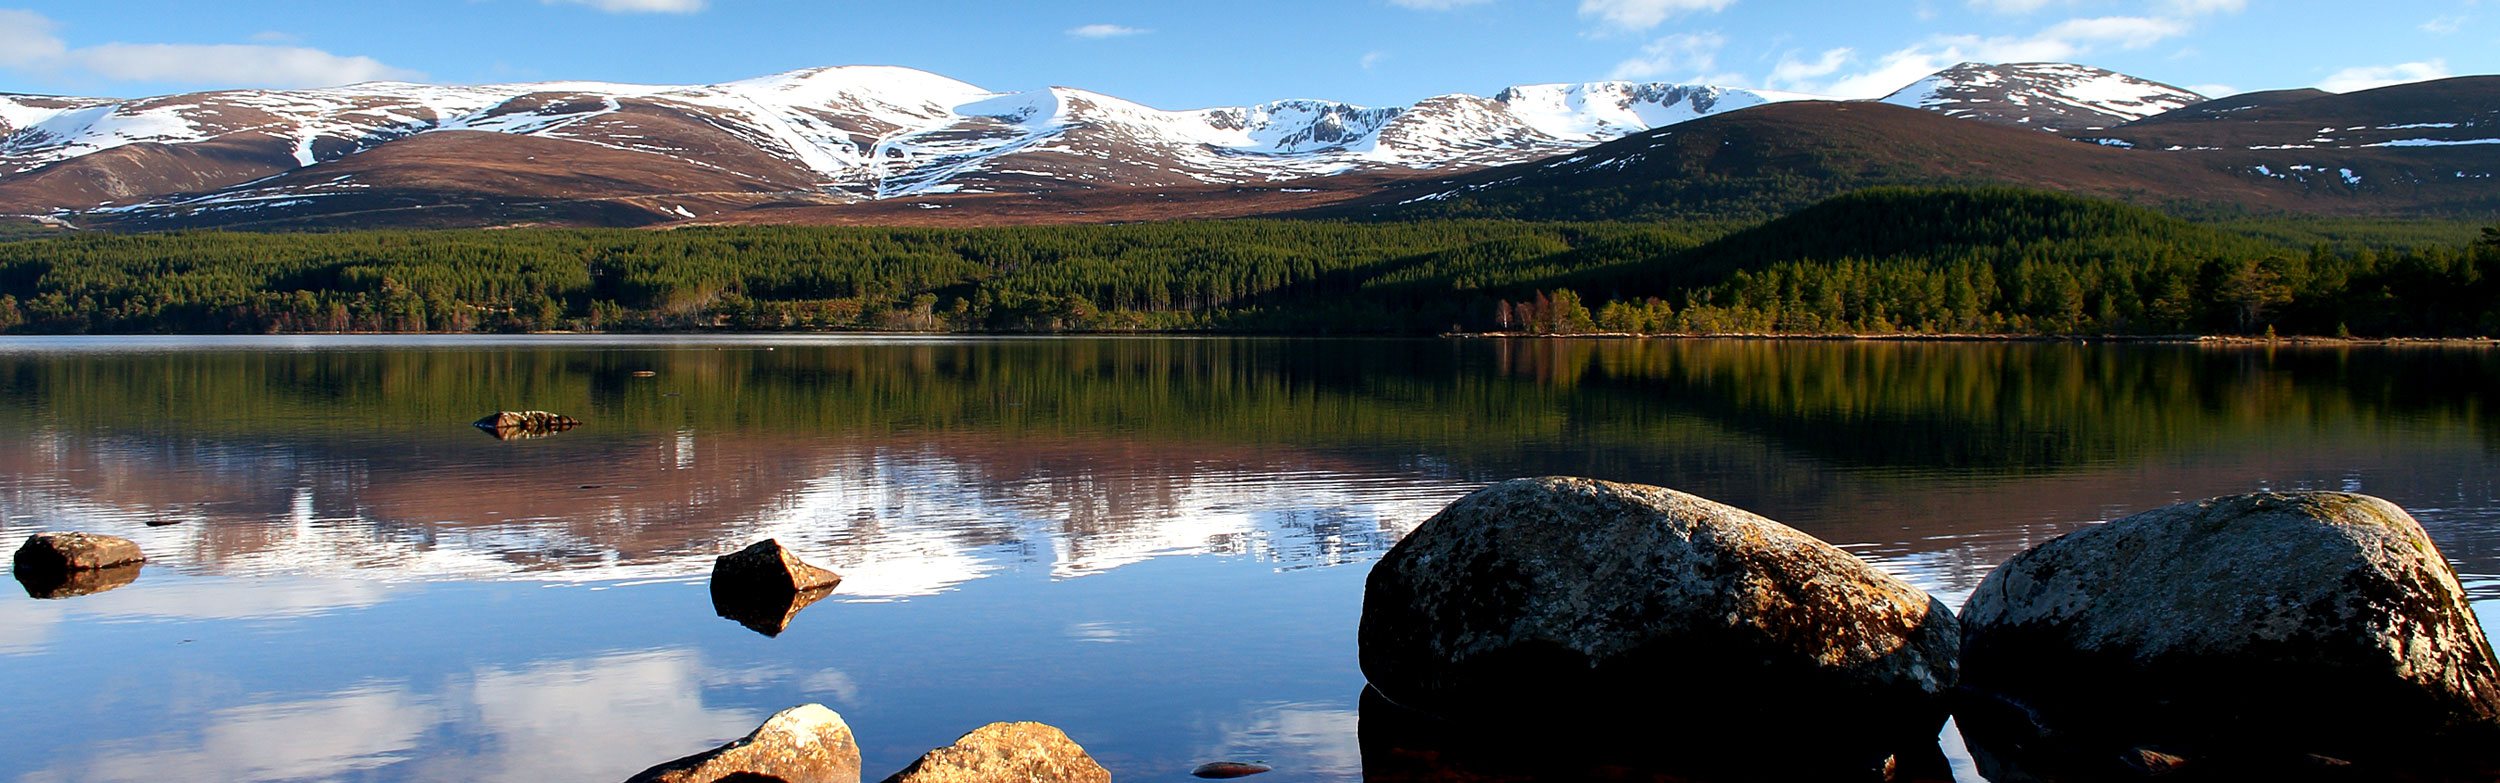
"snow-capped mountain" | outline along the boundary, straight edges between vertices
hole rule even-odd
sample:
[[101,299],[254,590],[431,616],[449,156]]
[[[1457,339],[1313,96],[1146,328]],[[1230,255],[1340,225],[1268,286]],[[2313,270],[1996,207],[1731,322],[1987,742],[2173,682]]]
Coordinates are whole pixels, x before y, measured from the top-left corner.
[[[1076,88],[1001,93],[926,72],[894,67],[833,67],[715,85],[678,86],[569,82],[453,87],[384,82],[314,90],[212,92],[124,101],[0,96],[0,210],[79,210],[160,200],[165,206],[218,189],[326,164],[417,135],[467,130],[573,141],[614,150],[658,155],[751,180],[756,192],[808,191],[846,198],[1128,186],[1168,186],[1276,181],[1373,169],[1422,169],[1500,165],[1575,149],[1656,126],[1798,96],[1713,87],[1612,82],[1514,87],[1488,99],[1455,94],[1404,107],[1371,108],[1321,100],[1282,101],[1247,107],[1167,111]],[[220,177],[165,177],[155,155],[214,148]]]
[[2027,126],[2053,132],[2068,132],[2111,127],[2203,102],[2208,98],[2187,90],[2094,67],[2060,63],[1983,64],[1966,62],[1927,77],[1882,99],[1887,103],[1942,112],[1951,116]]

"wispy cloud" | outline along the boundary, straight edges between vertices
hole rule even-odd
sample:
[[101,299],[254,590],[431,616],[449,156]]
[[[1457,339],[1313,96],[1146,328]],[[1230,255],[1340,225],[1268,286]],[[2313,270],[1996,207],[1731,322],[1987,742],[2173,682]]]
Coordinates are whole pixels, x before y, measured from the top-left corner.
[[174,44],[110,43],[73,49],[57,35],[57,24],[41,14],[23,10],[0,10],[0,67],[68,78],[131,82],[155,82],[218,87],[306,87],[381,80],[422,78],[422,74],[361,56],[343,56],[308,47],[249,44]]
[[585,6],[609,13],[652,13],[691,14],[706,10],[708,0],[541,0],[548,4],[564,4]]
[[1090,24],[1066,30],[1066,34],[1072,37],[1087,39],[1104,39],[1142,35],[1151,31],[1145,29],[1114,24]]
[[2426,61],[2410,62],[2391,65],[2354,67],[2337,71],[2318,83],[2318,88],[2331,92],[2345,93],[2401,84],[2445,78],[2452,75],[2444,60],[2434,59]]
[[1435,11],[1444,11],[1462,7],[1486,4],[1491,0],[1388,0],[1392,5],[1411,9]]
[[2458,32],[2469,18],[2462,15],[2449,15],[2435,18],[2419,26],[2421,30],[2439,35],[2448,35]]
[[1732,77],[1714,73],[1719,53],[1726,45],[1728,39],[1716,32],[1669,35],[1646,44],[1639,56],[1620,62],[1612,71],[1610,78],[1622,80],[1642,80],[1661,78],[1687,78],[1691,81],[1709,83],[1730,81]]
[[1368,71],[1374,69],[1392,56],[1384,51],[1370,51],[1361,57],[1359,63],[1362,69]]
[[1607,27],[1622,31],[1640,32],[1655,28],[1670,18],[1688,13],[1721,11],[1733,5],[1736,0],[1582,0],[1579,6],[1579,16],[1599,21]]

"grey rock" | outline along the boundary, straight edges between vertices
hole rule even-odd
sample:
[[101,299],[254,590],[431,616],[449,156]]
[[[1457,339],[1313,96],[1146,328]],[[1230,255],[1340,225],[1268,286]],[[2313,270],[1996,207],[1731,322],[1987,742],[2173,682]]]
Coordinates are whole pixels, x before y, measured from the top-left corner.
[[2160,509],[2061,537],[2012,558],[1983,581],[1964,610],[1964,684],[1995,701],[2023,705],[2040,725],[2020,732],[2075,742],[2149,743],[2287,754],[2322,752],[2384,758],[2482,743],[2500,723],[2500,668],[2454,573],[2416,521],[2387,500],[2345,493],[2268,493],[2221,498]]
[[1112,775],[1061,730],[1039,722],[993,723],[969,733],[950,746],[930,751],[905,769],[886,779],[884,783],[1109,783]]
[[1599,731],[1675,739],[1687,745],[1779,746],[1784,760],[1819,754],[1872,763],[1897,743],[1931,744],[1946,715],[1945,695],[1955,686],[1958,631],[1952,612],[1924,592],[1804,533],[1730,506],[1664,488],[1568,478],[1506,481],[1461,499],[1423,524],[1376,564],[1368,580],[1360,631],[1361,667],[1376,689],[1393,702],[1462,723],[1492,721],[1583,736]]
[[708,783],[731,780],[776,780],[788,783],[857,783],[861,780],[859,748],[850,728],[839,714],[821,705],[807,704],[774,715],[747,737],[710,751],[657,765],[629,779],[627,783]]

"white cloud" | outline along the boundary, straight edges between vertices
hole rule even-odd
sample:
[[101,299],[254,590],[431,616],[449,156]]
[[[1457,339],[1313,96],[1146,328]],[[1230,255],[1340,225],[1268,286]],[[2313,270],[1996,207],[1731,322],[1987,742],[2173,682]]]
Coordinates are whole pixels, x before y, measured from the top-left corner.
[[2060,5],[2072,2],[2072,0],[1967,0],[1970,7],[1985,11],[2009,14],[2021,14],[2034,12],[2052,5]]
[[66,44],[54,34],[57,26],[53,21],[33,11],[0,9],[0,66],[19,67],[38,65],[61,56],[66,52]]
[[1689,74],[1693,81],[1710,81],[1714,78],[1707,73],[1715,67],[1718,53],[1726,44],[1725,37],[1715,32],[1672,35],[1658,39],[1644,46],[1640,56],[1618,63],[1609,78],[1627,80],[1652,79],[1679,74]]
[[1579,7],[1581,17],[1598,19],[1610,27],[1631,31],[1645,31],[1656,27],[1669,18],[1686,13],[1703,11],[1714,12],[1722,10],[1734,4],[1735,0],[1582,0]]
[[312,48],[252,45],[112,44],[76,49],[66,57],[77,69],[112,80],[268,87],[314,87],[384,80],[405,80],[423,78],[420,73],[391,66],[368,57],[336,55]]
[[1826,50],[1813,60],[1798,60],[1794,53],[1784,55],[1774,68],[1765,86],[1774,89],[1789,89],[1793,87],[1806,86],[1840,71],[1855,57],[1854,50],[1845,47]]
[[1067,30],[1066,34],[1073,37],[1089,39],[1102,39],[1140,35],[1149,32],[1145,29],[1113,24],[1090,24]]
[[2435,59],[2427,61],[2402,63],[2393,65],[2353,67],[2337,71],[2318,83],[2319,88],[2330,92],[2343,93],[2372,89],[2399,84],[2446,78],[2452,74],[2444,60]]
[[2247,0],[2164,0],[2156,5],[2172,16],[2199,16],[2240,12],[2246,9]]
[[1434,11],[1444,11],[1467,6],[1480,5],[1491,1],[1489,0],[1388,0],[1393,5],[1410,9]]
[[2190,85],[2185,88],[2208,98],[2221,98],[2239,94],[2241,90],[2231,85],[2210,83]]
[[2067,42],[2080,48],[2097,43],[2113,44],[2126,49],[2142,48],[2165,39],[2185,34],[2189,25],[2173,19],[2142,17],[2101,17],[2068,20],[2044,31],[2038,38]]
[[423,78],[421,73],[388,65],[370,57],[338,55],[307,47],[252,44],[154,44],[110,43],[72,49],[55,34],[56,23],[32,11],[0,10],[0,67],[38,71],[54,76],[225,87],[263,87],[280,88],[326,86],[375,80]]
[[661,13],[688,14],[700,12],[706,8],[708,0],[541,0],[548,4],[566,4],[588,6],[608,13]]
[[1365,70],[1372,70],[1382,63],[1390,59],[1391,55],[1382,51],[1373,51],[1365,53],[1360,59],[1360,67]]
[[2439,35],[2448,35],[2458,32],[2469,18],[2462,15],[2451,15],[2435,18],[2419,26],[2421,30]]

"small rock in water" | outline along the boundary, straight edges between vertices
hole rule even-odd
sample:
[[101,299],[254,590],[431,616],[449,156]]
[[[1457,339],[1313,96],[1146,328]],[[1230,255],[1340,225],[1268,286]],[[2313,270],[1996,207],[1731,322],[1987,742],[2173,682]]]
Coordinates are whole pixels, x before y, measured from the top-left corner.
[[713,750],[657,765],[629,779],[626,783],[711,783],[729,780],[771,780],[792,783],[860,783],[861,756],[853,733],[840,715],[821,705],[807,704],[778,713],[745,738]]
[[1192,776],[1204,779],[1233,779],[1266,773],[1274,770],[1270,766],[1259,763],[1231,762],[1212,762],[1198,766],[1191,772]]
[[112,536],[74,532],[45,532],[32,535],[14,555],[14,568],[18,573],[47,576],[144,562],[145,558],[135,541]]
[[655,377],[659,374],[655,371],[643,370],[631,372],[631,376],[637,378],[650,378]]
[[886,779],[883,783],[989,783],[993,781],[1012,781],[1016,783],[1109,783],[1112,775],[1059,729],[1042,723],[993,723],[965,735],[952,745],[930,751],[905,769]]
[[2136,774],[2149,777],[2167,775],[2179,771],[2188,765],[2187,760],[2179,756],[2144,747],[2137,747],[2120,754],[2120,761],[2128,770]]
[[784,632],[800,611],[829,595],[841,581],[840,574],[809,564],[771,538],[717,559],[709,587],[716,613],[772,638]]
[[567,431],[581,426],[581,422],[568,416],[541,411],[505,411],[488,415],[474,422],[474,426],[499,439],[508,440],[543,437]]

